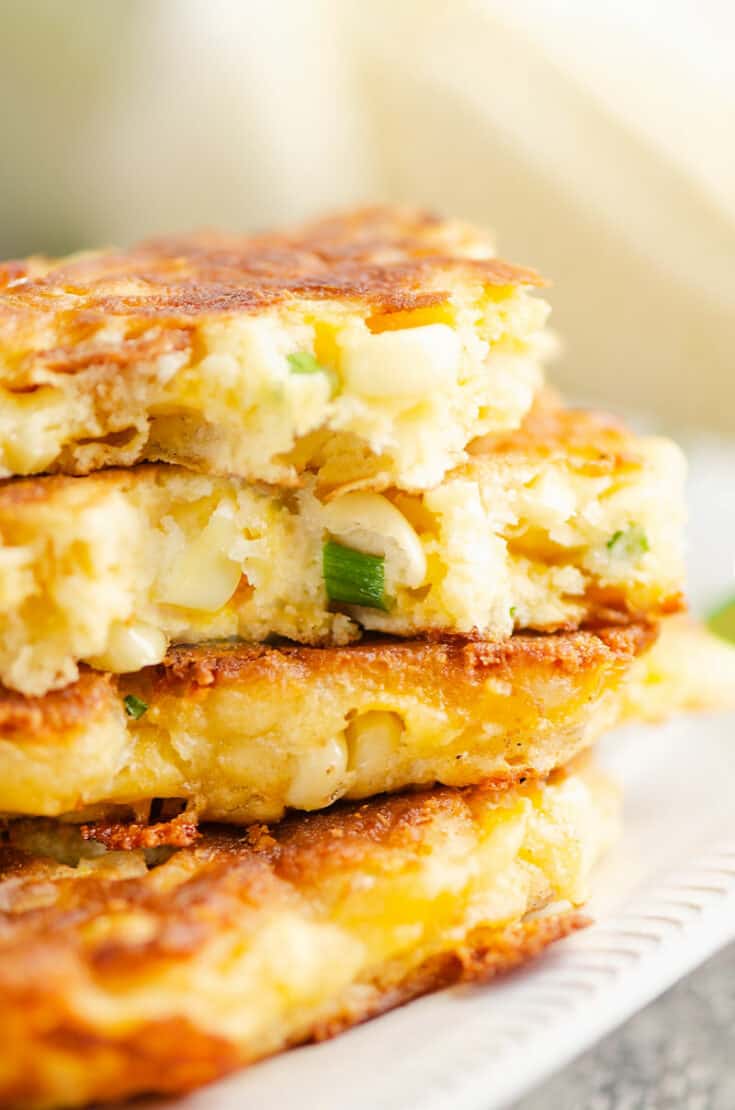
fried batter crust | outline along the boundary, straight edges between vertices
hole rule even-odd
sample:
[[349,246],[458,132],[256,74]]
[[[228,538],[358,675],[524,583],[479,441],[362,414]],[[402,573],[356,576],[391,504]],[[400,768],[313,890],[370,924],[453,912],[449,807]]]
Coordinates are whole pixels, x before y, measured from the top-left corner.
[[527,918],[527,912],[558,898],[576,905],[584,896],[588,869],[610,836],[611,795],[590,771],[579,771],[515,791],[441,789],[381,799],[241,831],[209,828],[196,843],[149,870],[139,852],[114,853],[71,867],[28,856],[8,846],[0,851],[0,1026],[4,1030],[0,1063],[0,1102],[5,1106],[52,1107],[123,1098],[149,1091],[179,1093],[289,1045],[322,1039],[424,993],[461,981],[482,981],[538,955],[546,945],[586,923],[577,911]]
[[[278,819],[287,808],[318,809],[343,796],[355,798],[439,782],[458,787],[484,781],[512,784],[530,775],[546,774],[575,755],[617,720],[627,673],[656,637],[656,625],[642,623],[548,636],[519,634],[498,643],[460,639],[413,641],[373,638],[340,649],[217,643],[171,649],[164,663],[130,676],[108,676],[85,670],[77,684],[35,699],[0,689],[0,813],[30,816],[66,816],[90,825],[90,834],[112,847],[181,842],[182,828],[163,824],[155,834],[140,824],[139,811],[157,797],[184,799],[191,817],[237,822]],[[131,696],[148,708],[137,721],[125,714],[124,699]]]
[[109,353],[112,368],[185,343],[186,329],[193,319],[222,314],[251,313],[297,298],[354,301],[377,313],[411,310],[445,302],[457,277],[497,286],[546,284],[535,271],[490,257],[472,258],[463,253],[467,246],[488,244],[481,234],[430,213],[409,209],[372,207],[318,221],[291,232],[246,236],[229,235],[214,231],[152,239],[126,251],[88,252],[59,265],[42,257],[0,265],[0,288],[6,296],[0,304],[0,316],[10,321],[41,313],[67,313],[65,342],[47,355],[48,367],[72,375],[86,365],[74,345],[109,315],[134,317],[147,327],[154,320],[169,329],[157,339],[146,331],[138,341]]

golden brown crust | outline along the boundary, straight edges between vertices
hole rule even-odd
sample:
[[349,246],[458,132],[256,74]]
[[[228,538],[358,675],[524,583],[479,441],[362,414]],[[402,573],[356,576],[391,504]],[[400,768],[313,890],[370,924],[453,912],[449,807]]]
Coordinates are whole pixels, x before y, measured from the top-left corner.
[[79,826],[81,835],[85,840],[93,840],[112,851],[127,851],[141,849],[150,849],[163,846],[180,848],[192,845],[199,835],[198,825],[196,815],[186,812],[168,821],[146,824],[117,822],[109,820],[101,820]]
[[544,917],[514,925],[503,930],[477,929],[455,948],[427,961],[400,981],[391,985],[383,984],[373,997],[366,997],[361,1005],[316,1026],[310,1039],[316,1041],[326,1040],[353,1026],[396,1008],[426,994],[458,984],[475,984],[485,982],[498,975],[506,974],[525,963],[536,958],[551,944],[591,924],[591,919],[581,912],[569,912]]
[[[118,1099],[150,1091],[183,1092],[280,1048],[310,1040],[322,1040],[428,992],[457,983],[481,982],[537,956],[549,944],[588,923],[576,912],[521,919],[523,902],[511,901],[516,917],[478,922],[476,904],[457,890],[454,865],[442,879],[451,893],[434,923],[434,899],[421,884],[429,876],[432,891],[442,873],[445,837],[458,836],[467,854],[467,882],[481,881],[472,861],[475,851],[485,852],[497,810],[519,801],[481,787],[462,791],[441,789],[337,807],[329,814],[304,816],[244,831],[215,827],[160,866],[146,870],[139,854],[122,853],[95,861],[88,871],[30,857],[9,846],[0,847],[0,1019],[6,1052],[0,1060],[0,1103],[47,1105]],[[397,893],[404,890],[432,942],[414,955],[404,941],[384,951],[382,940],[357,971],[337,979],[314,1003],[308,989],[299,995],[299,978],[326,937],[368,945],[376,911],[390,916]],[[257,951],[264,938],[278,944],[278,920],[299,921],[304,949],[297,945],[293,971],[266,955],[263,975],[293,988],[297,1002],[260,1023],[257,971],[249,963],[234,994],[229,960]],[[383,908],[363,900],[366,881]],[[500,878],[491,868],[483,880],[491,891]],[[513,876],[513,857],[494,864]],[[244,1021],[232,1024],[233,1006],[240,1005]],[[544,902],[555,891],[542,885]]]
[[361,673],[368,668],[397,674],[406,670],[444,676],[446,682],[486,677],[488,671],[497,669],[504,677],[513,668],[529,664],[552,667],[569,674],[579,673],[614,656],[623,661],[640,654],[657,636],[657,626],[649,622],[639,622],[584,631],[544,635],[518,633],[504,640],[494,642],[458,636],[412,640],[374,637],[337,649],[285,644],[278,646],[217,643],[172,647],[163,664],[147,670],[156,691],[192,692],[197,688],[241,680],[248,674],[278,678],[285,668],[298,668],[310,676],[317,674]]
[[[516,671],[530,665],[574,676],[614,660],[622,664],[641,654],[657,637],[656,623],[638,622],[580,631],[545,635],[521,633],[497,642],[446,636],[440,639],[404,640],[376,636],[344,647],[316,647],[293,644],[275,645],[217,642],[172,647],[162,665],[146,668],[132,681],[154,699],[170,693],[187,699],[212,686],[247,684],[257,681],[312,681],[319,677],[352,679],[357,682],[369,672],[374,678],[389,674],[391,688],[398,682],[414,683],[420,675],[422,683],[449,684],[483,682],[493,670],[501,680],[511,679]],[[120,707],[129,679],[84,669],[76,683],[40,697],[28,697],[0,686],[0,737],[18,739],[52,735],[91,721],[109,711],[111,706]]]
[[[11,846],[0,846],[0,887],[6,876],[29,877],[33,883],[54,883],[53,902],[38,904],[24,882],[2,891],[0,926],[0,984],[6,984],[14,961],[6,962],[7,953],[60,939],[68,922],[75,922],[74,943],[84,944],[81,925],[108,911],[146,909],[156,922],[156,933],[144,940],[122,938],[114,944],[93,945],[86,954],[92,962],[126,970],[136,961],[192,952],[243,909],[241,905],[276,896],[276,879],[308,893],[332,875],[365,865],[366,856],[379,864],[382,853],[396,851],[414,854],[431,824],[473,822],[484,807],[506,804],[507,793],[487,784],[464,788],[436,787],[356,802],[340,802],[324,812],[292,815],[273,825],[255,825],[243,830],[221,825],[208,825],[194,844],[178,855],[187,878],[173,890],[148,881],[146,876],[110,882],[110,874],[77,875],[52,863],[32,860]],[[213,912],[199,912],[207,904]]]
[[69,728],[90,722],[109,711],[111,699],[117,698],[115,676],[84,669],[77,682],[39,697],[26,696],[0,685],[0,737],[9,738],[24,735],[30,738],[62,733]]
[[235,1046],[223,1037],[197,1029],[194,1023],[184,1018],[151,1020],[127,1035],[123,1033],[111,1042],[110,1038],[78,1026],[71,1015],[65,1024],[57,1023],[50,1029],[44,1027],[48,1022],[48,1013],[35,997],[26,998],[20,991],[13,1001],[19,1006],[27,1007],[30,1034],[26,1069],[1,1089],[2,1105],[8,1107],[28,1106],[43,1098],[43,1090],[33,1066],[32,1055],[62,1054],[84,1059],[91,1075],[105,1076],[104,1090],[97,1097],[111,1102],[147,1092],[174,1094],[186,1092],[216,1079],[248,1062],[242,1059]]
[[[257,312],[295,299],[351,301],[376,314],[414,309],[446,301],[457,278],[490,286],[543,285],[536,272],[491,258],[468,258],[452,235],[453,226],[429,213],[407,209],[368,208],[323,220],[290,232],[247,236],[227,235],[213,231],[150,240],[126,251],[89,253],[56,263],[39,259],[6,263],[0,273],[0,335],[11,345],[34,318],[54,318],[58,340],[55,348],[34,354],[34,367],[72,375],[92,365],[119,368],[189,346],[193,323],[206,317]],[[79,351],[79,346],[110,316],[127,318],[126,341]]]
[[640,465],[640,454],[636,450],[636,441],[624,424],[611,415],[601,412],[564,407],[553,391],[545,390],[539,395],[519,428],[512,432],[485,436],[474,440],[469,449],[474,457],[490,454],[497,456],[520,454],[551,459],[560,457],[573,459],[576,464],[584,463],[586,467],[602,473],[621,471],[632,465]]
[[[184,1018],[150,1019],[142,1028],[111,1038],[80,1027],[70,1014],[62,1024],[53,1008],[34,992],[19,991],[10,1001],[24,1012],[33,1036],[28,1048],[35,1054],[61,1050],[83,1058],[90,1074],[106,1074],[105,1086],[96,1097],[115,1102],[141,1093],[183,1094],[255,1061],[259,1057],[245,1053],[230,1041],[211,1032],[206,1033]],[[515,925],[503,930],[477,930],[453,949],[429,959],[399,980],[362,990],[358,1001],[349,1000],[342,1011],[316,1023],[301,1036],[291,1038],[285,1047],[294,1047],[300,1043],[322,1042],[432,992],[459,984],[481,983],[510,972],[539,957],[548,946],[589,925],[591,920],[581,913],[569,912]],[[24,1105],[39,1097],[37,1078],[30,1065],[25,1076],[0,1092],[4,1106]]]
[[14,508],[53,502],[56,497],[67,492],[75,491],[83,498],[88,492],[90,496],[106,485],[125,488],[149,472],[167,473],[164,464],[149,464],[143,463],[137,465],[132,469],[112,467],[98,471],[86,478],[86,486],[79,477],[62,474],[47,474],[36,476],[13,478],[4,478],[0,480],[0,512],[10,512]]
[[[374,798],[362,803],[338,802],[328,810],[309,814],[292,814],[274,826],[251,826],[246,835],[248,843],[259,857],[266,860],[276,875],[289,883],[317,888],[329,871],[357,868],[365,858],[366,851],[397,849],[413,852],[420,845],[426,825],[434,823],[460,822],[488,804],[503,805],[508,797],[507,790],[493,782],[485,782],[479,785],[464,788],[436,787]],[[521,774],[517,781],[520,786],[530,778]]]
[[[633,603],[622,587],[602,586],[593,582],[587,585],[584,595],[586,609],[589,614],[587,623],[591,625],[601,624],[618,625],[633,621],[651,618],[654,614],[642,612]],[[659,598],[654,615],[658,618],[664,618],[687,610],[687,601],[683,592],[677,591]]]

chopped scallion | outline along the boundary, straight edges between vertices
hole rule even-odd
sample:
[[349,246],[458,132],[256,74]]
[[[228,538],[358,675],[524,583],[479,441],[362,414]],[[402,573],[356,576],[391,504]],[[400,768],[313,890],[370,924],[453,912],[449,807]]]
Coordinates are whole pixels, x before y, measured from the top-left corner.
[[288,355],[287,359],[292,372],[298,374],[308,374],[321,373],[325,375],[329,383],[332,396],[337,392],[339,384],[337,375],[334,370],[319,363],[313,354],[307,351],[300,351]]
[[607,542],[607,549],[617,557],[632,559],[638,558],[650,550],[650,546],[646,533],[640,525],[632,524],[627,528],[616,531]]
[[385,595],[384,557],[367,554],[343,546],[333,541],[327,541],[323,548],[323,575],[329,601],[385,610],[389,609],[389,601]]
[[140,719],[147,711],[149,707],[147,703],[133,694],[129,694],[124,697],[123,702],[126,714],[134,720]]
[[713,611],[707,618],[707,625],[712,632],[723,639],[735,643],[735,596],[732,596]]

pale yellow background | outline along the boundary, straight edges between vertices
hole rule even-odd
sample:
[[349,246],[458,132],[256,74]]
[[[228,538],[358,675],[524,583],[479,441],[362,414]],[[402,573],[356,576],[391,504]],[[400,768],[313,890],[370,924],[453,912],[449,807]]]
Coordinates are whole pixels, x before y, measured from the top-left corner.
[[553,279],[554,324],[564,339],[564,353],[552,375],[579,396],[648,411],[666,426],[706,426],[735,433],[735,6],[713,0],[568,0],[564,2],[463,0],[2,0],[0,15],[0,254],[58,250],[206,223],[249,229],[307,215],[330,206],[375,199],[418,201],[493,226],[502,254],[536,266]]

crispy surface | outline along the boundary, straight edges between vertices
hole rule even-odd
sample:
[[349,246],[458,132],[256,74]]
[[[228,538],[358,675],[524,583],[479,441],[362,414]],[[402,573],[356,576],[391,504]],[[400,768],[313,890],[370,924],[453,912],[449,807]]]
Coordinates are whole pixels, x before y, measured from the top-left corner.
[[[0,266],[0,421],[0,475],[55,470],[80,474],[112,464],[164,458],[202,470],[293,484],[300,470],[350,466],[353,478],[378,471],[399,484],[418,488],[438,481],[475,434],[517,426],[540,383],[539,361],[531,346],[545,319],[545,305],[531,301],[526,290],[543,283],[533,271],[499,261],[483,232],[418,211],[372,208],[336,216],[287,233],[247,237],[211,232],[154,240],[123,251],[90,252],[57,262],[40,258]],[[448,378],[421,377],[415,353],[406,355],[378,333],[440,324],[437,342],[445,348],[453,330],[464,353]],[[363,388],[352,374],[355,342],[386,377],[386,395]],[[336,390],[324,373],[290,374],[287,356],[301,351],[313,354],[329,368]]]
[[[84,480],[56,475],[0,483],[0,679],[9,687],[34,695],[76,680],[80,660],[104,670],[133,670],[162,658],[168,642],[192,643],[235,636],[254,643],[276,636],[311,644],[346,644],[368,630],[403,636],[459,634],[500,641],[516,630],[550,631],[658,617],[682,607],[683,457],[672,442],[636,436],[593,414],[558,410],[547,400],[514,436],[473,447],[473,457],[423,494],[410,494],[388,487],[326,493],[311,479],[295,494],[162,465],[107,470]],[[386,610],[330,603],[323,572],[323,545],[331,537],[344,546],[384,555]],[[145,634],[149,648],[132,656],[119,642]]]
[[[6,265],[4,287],[13,298],[4,311],[48,310],[50,298],[61,298],[58,309],[75,310],[68,321],[70,347],[56,352],[57,364],[69,373],[80,369],[73,345],[85,335],[84,330],[112,315],[159,319],[185,326],[189,317],[256,311],[297,297],[356,301],[377,312],[403,311],[447,301],[454,273],[492,285],[545,284],[532,269],[514,266],[493,257],[492,245],[484,234],[426,212],[409,209],[367,208],[324,219],[290,232],[240,236],[211,231],[152,239],[124,252],[85,253],[60,264],[38,258]],[[484,256],[472,258],[472,251],[484,248]],[[78,307],[78,297],[84,297],[83,312]]]
[[517,456],[519,452],[530,452],[536,457],[550,460],[572,456],[584,460],[588,466],[599,468],[599,473],[609,473],[625,467],[639,465],[639,456],[635,441],[622,421],[609,414],[599,411],[565,407],[555,392],[549,389],[540,395],[519,428],[508,433],[500,433],[479,438],[470,445],[471,455],[481,458],[487,454]]
[[0,857],[0,1023],[5,1047],[0,1059],[0,1097],[3,1105],[56,1106],[117,1099],[148,1091],[181,1092],[291,1044],[326,1037],[420,994],[462,980],[481,980],[524,961],[584,922],[574,912],[529,920],[527,914],[553,900],[575,905],[585,897],[589,869],[614,832],[616,800],[609,787],[590,772],[578,772],[514,792],[436,790],[350,806],[241,833],[219,828],[150,870],[138,852],[115,853],[71,867],[4,848]]
[[351,680],[369,673],[382,674],[384,683],[390,683],[390,675],[407,675],[410,684],[426,674],[433,684],[446,682],[448,689],[457,682],[483,681],[492,675],[509,681],[532,666],[575,677],[603,663],[626,662],[656,640],[656,626],[639,623],[547,636],[521,634],[496,642],[450,638],[444,641],[404,641],[376,636],[342,650],[307,648],[292,644],[279,645],[220,643],[172,647],[162,665],[150,669],[152,692],[188,696],[201,687],[251,680],[254,675],[275,683],[280,679],[284,662],[302,677],[338,680],[343,673]]
[[[545,774],[567,762],[619,718],[626,674],[655,639],[655,626],[635,624],[584,632],[544,636],[518,635],[502,642],[372,640],[342,648],[224,644],[172,649],[164,664],[121,678],[84,671],[78,683],[37,699],[0,691],[0,813],[55,816],[91,822],[89,834],[110,846],[180,844],[187,831],[176,824],[149,830],[137,820],[155,798],[180,799],[205,819],[241,822],[278,819],[287,807],[318,809],[343,796],[355,798],[439,782],[458,787],[488,780],[502,785]],[[147,709],[137,721],[125,713],[124,699],[132,695]]]

